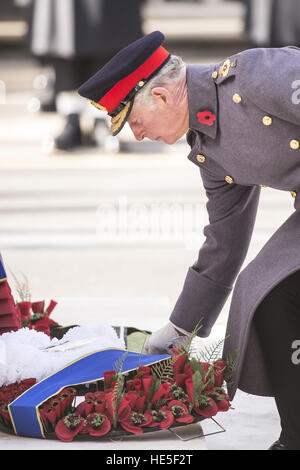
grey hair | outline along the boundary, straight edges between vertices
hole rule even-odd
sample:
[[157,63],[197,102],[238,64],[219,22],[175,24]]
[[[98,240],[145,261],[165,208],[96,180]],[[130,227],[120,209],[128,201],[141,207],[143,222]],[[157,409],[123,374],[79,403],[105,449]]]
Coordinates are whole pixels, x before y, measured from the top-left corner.
[[141,106],[145,106],[151,109],[155,109],[155,105],[153,96],[151,95],[151,91],[153,88],[163,86],[171,82],[177,83],[181,80],[185,71],[185,64],[181,58],[181,57],[175,55],[171,55],[169,60],[153,78],[149,80],[139,92],[135,95],[134,104],[139,107]]

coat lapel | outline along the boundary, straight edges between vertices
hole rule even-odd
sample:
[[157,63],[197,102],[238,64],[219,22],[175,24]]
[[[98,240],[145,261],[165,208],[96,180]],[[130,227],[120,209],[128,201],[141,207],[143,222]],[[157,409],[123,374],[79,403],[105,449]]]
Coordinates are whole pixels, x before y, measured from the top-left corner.
[[[218,125],[217,110],[217,95],[216,86],[212,77],[212,73],[214,69],[213,65],[187,65],[187,84],[189,108],[189,129],[198,131],[208,136],[213,139],[216,137]],[[202,117],[207,114],[209,116],[206,124]]]

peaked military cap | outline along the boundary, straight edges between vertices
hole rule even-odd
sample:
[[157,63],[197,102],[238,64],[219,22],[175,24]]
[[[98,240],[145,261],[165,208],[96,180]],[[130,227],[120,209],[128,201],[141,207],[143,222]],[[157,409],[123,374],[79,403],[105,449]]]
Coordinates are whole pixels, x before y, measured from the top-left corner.
[[133,105],[135,95],[166,63],[170,57],[170,53],[160,45],[165,41],[165,36],[159,31],[155,31],[137,40],[121,50],[97,72],[79,88],[78,93],[89,100],[92,104],[101,110],[106,111],[111,118],[111,131],[113,135],[117,135],[121,130],[126,122]]

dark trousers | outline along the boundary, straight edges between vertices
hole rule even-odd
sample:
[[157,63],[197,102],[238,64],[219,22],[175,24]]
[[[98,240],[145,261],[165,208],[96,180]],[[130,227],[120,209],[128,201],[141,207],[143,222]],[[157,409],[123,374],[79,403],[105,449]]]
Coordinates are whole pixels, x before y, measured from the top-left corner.
[[300,450],[300,269],[278,284],[265,298],[261,303],[255,313],[254,324],[259,336],[267,367],[269,377],[280,418],[282,431],[280,437],[281,442],[289,449]]

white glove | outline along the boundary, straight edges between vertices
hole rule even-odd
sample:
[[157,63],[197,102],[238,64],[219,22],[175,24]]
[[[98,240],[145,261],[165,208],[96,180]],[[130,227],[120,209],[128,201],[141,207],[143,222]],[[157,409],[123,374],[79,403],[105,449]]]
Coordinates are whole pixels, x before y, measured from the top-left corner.
[[179,347],[188,343],[190,337],[188,333],[186,334],[180,334],[170,322],[167,325],[156,331],[151,334],[147,339],[142,350],[142,354],[172,354],[172,348]]

